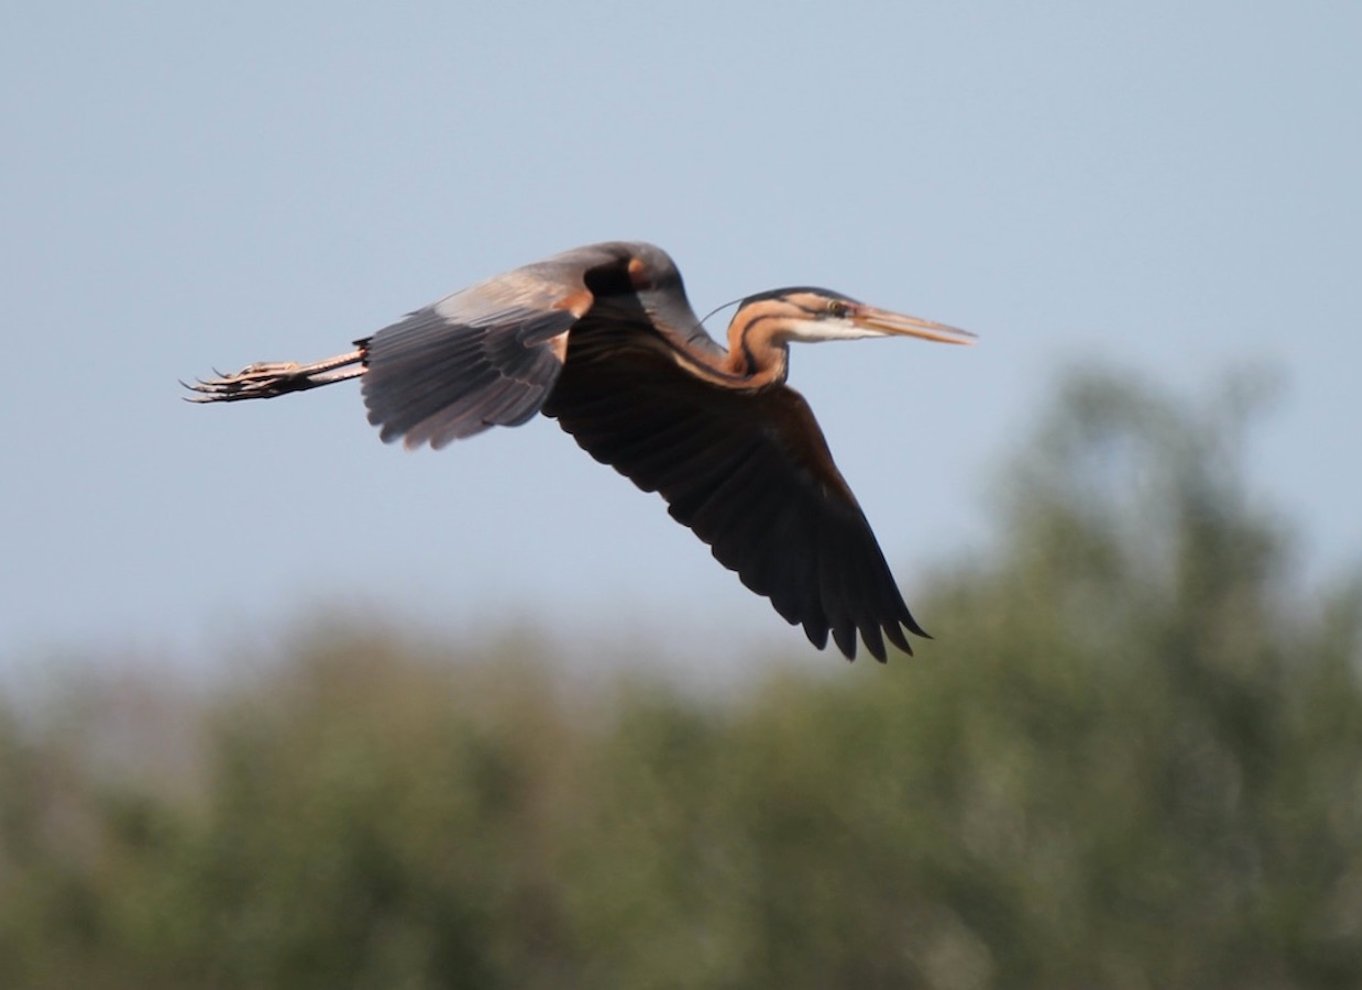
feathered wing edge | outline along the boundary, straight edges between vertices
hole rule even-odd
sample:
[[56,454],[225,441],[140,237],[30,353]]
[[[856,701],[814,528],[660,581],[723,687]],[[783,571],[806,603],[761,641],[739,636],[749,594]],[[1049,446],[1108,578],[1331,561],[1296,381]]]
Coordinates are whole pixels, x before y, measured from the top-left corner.
[[379,427],[385,443],[402,437],[409,449],[428,443],[436,449],[496,425],[519,425],[536,414],[561,370],[563,342],[555,342],[577,319],[567,309],[543,313],[512,309],[485,323],[464,323],[443,314],[438,306],[417,312],[360,343],[368,361],[362,387],[370,422]]

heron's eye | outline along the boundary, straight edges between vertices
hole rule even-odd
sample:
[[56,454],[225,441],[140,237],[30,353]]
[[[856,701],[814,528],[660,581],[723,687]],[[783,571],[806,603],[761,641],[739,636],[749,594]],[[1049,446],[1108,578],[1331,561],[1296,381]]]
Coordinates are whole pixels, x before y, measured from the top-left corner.
[[836,318],[846,318],[850,313],[850,306],[844,302],[837,300],[830,300],[827,305],[826,311],[829,316]]

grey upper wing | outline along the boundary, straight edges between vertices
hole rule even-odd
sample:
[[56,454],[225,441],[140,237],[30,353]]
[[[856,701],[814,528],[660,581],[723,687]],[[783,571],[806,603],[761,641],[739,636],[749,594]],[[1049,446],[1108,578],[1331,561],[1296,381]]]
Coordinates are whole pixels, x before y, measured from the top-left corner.
[[537,413],[561,372],[566,351],[566,332],[593,304],[595,296],[587,283],[626,284],[628,264],[640,258],[674,273],[670,258],[652,245],[614,242],[580,247],[487,280],[436,302],[358,342],[364,353],[363,393],[370,422],[380,428],[384,442],[402,438],[411,449],[427,442],[436,449],[495,425],[519,425]]

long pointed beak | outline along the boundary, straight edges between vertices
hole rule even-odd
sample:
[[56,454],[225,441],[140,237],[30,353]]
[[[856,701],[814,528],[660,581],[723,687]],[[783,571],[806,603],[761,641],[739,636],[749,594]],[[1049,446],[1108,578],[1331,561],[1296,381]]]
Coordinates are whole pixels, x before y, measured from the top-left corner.
[[975,334],[961,329],[911,316],[864,305],[858,305],[849,318],[857,326],[887,334],[910,336],[937,342],[962,345],[972,345],[977,339]]

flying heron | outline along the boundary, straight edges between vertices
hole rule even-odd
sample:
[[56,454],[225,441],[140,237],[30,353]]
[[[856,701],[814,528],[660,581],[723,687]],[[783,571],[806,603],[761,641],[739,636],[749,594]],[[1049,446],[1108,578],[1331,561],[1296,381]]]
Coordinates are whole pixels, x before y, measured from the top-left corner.
[[967,331],[873,307],[823,288],[795,287],[762,292],[743,299],[729,325],[727,350],[708,335],[689,305],[678,268],[664,251],[647,243],[610,242],[576,248],[472,285],[356,342],[353,351],[310,364],[262,363],[190,385],[196,402],[222,402],[270,398],[359,377],[370,421],[385,442],[401,438],[409,449],[428,443],[435,450],[496,425],[521,426],[538,412],[555,419],[591,455],[667,501],[670,515],[711,547],[713,555],[822,649],[830,636],[847,659],[855,659],[858,633],[873,656],[886,660],[885,637],[906,654],[913,652],[903,630],[926,637],[904,602],[866,518],[838,468],[808,404],[786,381],[789,343],[903,335],[959,345],[973,341]]

